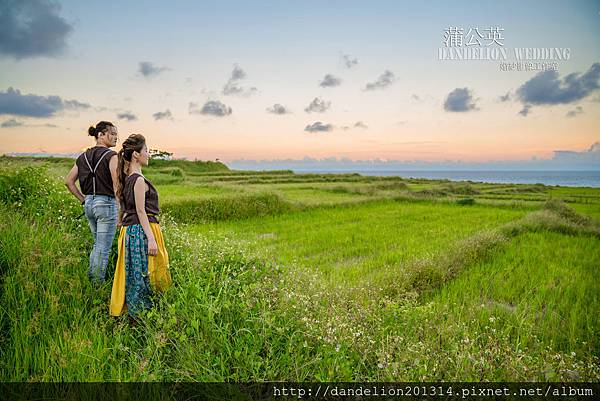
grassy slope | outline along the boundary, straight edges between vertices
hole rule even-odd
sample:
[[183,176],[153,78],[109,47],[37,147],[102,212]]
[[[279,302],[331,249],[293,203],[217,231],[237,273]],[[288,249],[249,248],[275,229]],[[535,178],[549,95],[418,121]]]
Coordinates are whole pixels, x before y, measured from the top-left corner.
[[[528,210],[452,205],[452,190],[464,196],[506,196],[488,192],[511,191],[513,196],[537,197],[534,206],[549,197],[565,197],[569,204],[597,215],[598,190],[565,189],[563,193],[532,187],[481,184],[448,188],[447,183],[407,180],[409,191],[436,190],[423,200],[402,202],[386,201],[334,208],[328,207],[254,220],[225,221],[212,228],[217,233],[237,233],[235,242],[221,238],[192,235],[167,218],[164,223],[176,286],[157,300],[159,306],[132,329],[125,321],[106,317],[108,288],[94,290],[84,276],[90,239],[82,220],[72,220],[81,210],[59,185],[47,192],[52,183],[40,175],[15,190],[14,182],[0,181],[4,203],[0,218],[0,272],[2,291],[0,298],[0,379],[5,380],[361,380],[587,380],[599,378],[598,351],[598,286],[593,276],[600,261],[598,222],[585,219],[557,203],[520,219]],[[396,195],[404,189],[374,188],[380,181],[357,181],[355,176],[341,186],[323,175],[311,183],[253,183],[263,191],[276,191],[284,185],[323,186],[318,195],[325,201],[328,193],[363,197]],[[355,256],[355,245],[369,256],[354,266],[384,266],[389,256],[392,263],[380,275],[364,281],[350,274],[345,282],[325,280],[322,272],[338,269]],[[186,199],[184,188],[191,183],[214,186],[204,173],[201,180],[182,169],[182,175],[167,164],[155,172],[160,181],[176,180],[171,192]],[[263,261],[239,248],[237,235],[258,236],[256,245],[268,243],[283,264]],[[50,167],[51,176],[60,176],[69,165]],[[242,181],[237,188],[254,194],[255,190]],[[409,245],[414,252],[403,253],[397,243]],[[393,249],[388,256],[379,251],[383,245]],[[213,198],[221,196],[211,188],[206,195]],[[256,173],[246,175],[256,182]],[[390,211],[384,219],[375,218]]]

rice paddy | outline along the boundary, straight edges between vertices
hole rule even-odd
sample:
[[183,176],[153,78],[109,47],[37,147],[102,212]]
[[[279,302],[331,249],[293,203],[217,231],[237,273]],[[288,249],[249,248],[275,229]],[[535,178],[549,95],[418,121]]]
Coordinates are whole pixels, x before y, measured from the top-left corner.
[[78,203],[67,192],[60,180],[74,161],[68,160],[2,158],[0,164],[0,377],[4,381],[217,381],[229,380],[400,381],[590,381],[600,379],[598,267],[600,263],[600,189],[480,183],[337,174],[295,174],[291,171],[259,172],[233,171],[218,163],[153,161],[145,173],[156,185],[164,213],[161,219],[170,255],[174,287],[155,299],[155,308],[144,314],[136,327],[108,315],[109,286],[94,288],[86,278],[87,254],[92,241]]

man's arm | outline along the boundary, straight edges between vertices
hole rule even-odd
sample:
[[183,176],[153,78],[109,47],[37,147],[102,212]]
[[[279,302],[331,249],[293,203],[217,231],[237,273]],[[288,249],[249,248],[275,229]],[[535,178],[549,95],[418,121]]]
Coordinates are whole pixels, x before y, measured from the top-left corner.
[[118,157],[115,153],[110,159],[109,163],[109,167],[112,179],[113,185],[113,190],[116,198],[117,194],[117,186],[118,174],[117,170],[118,162]]
[[118,173],[117,169],[118,165],[118,157],[115,153],[111,158],[109,162],[109,167],[112,179],[115,198],[117,201],[118,215],[117,222],[117,226],[121,226],[122,222],[123,212],[121,208],[121,203],[117,195],[117,191]]
[[78,168],[76,163],[69,172],[65,178],[64,182],[70,192],[82,203],[84,202],[85,198],[79,189],[75,184],[75,183],[78,178]]

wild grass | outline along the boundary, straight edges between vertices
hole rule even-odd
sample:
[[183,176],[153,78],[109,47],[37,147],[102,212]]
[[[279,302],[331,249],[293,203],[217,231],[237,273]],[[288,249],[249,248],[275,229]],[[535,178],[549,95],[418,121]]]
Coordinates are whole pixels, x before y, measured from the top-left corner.
[[355,192],[349,191],[330,191],[327,187],[321,188],[314,186],[297,187],[293,186],[276,185],[263,187],[265,190],[276,191],[282,195],[286,199],[297,204],[301,204],[310,207],[318,207],[322,206],[358,202],[380,198],[383,197],[374,193],[370,196],[368,192],[361,192],[360,189]]
[[293,174],[293,170],[271,170],[258,172],[256,171],[234,170],[228,170],[230,171],[208,172],[201,172],[189,173],[192,175],[204,177],[213,176],[230,176],[234,175],[239,176],[252,176],[258,173],[272,175],[278,175],[276,174],[284,175],[288,175]]
[[238,188],[217,184],[208,184],[186,183],[186,185],[174,184],[158,184],[160,191],[160,203],[169,203],[180,200],[198,199],[206,197],[229,195],[242,192]]
[[[306,324],[308,334],[361,358],[351,369],[363,368],[379,380],[485,380],[507,378],[532,381],[557,380],[575,381],[597,379],[600,372],[598,356],[598,322],[594,317],[599,305],[597,282],[591,278],[600,260],[600,243],[596,235],[590,236],[590,222],[556,213],[552,204],[543,211],[552,214],[562,223],[532,226],[526,222],[542,218],[542,214],[522,219],[523,231],[510,230],[512,223],[493,230],[484,231],[460,241],[451,249],[433,258],[421,257],[387,270],[387,275],[372,283],[356,282],[352,285],[329,282],[313,269],[294,270],[294,276],[286,278],[294,290],[285,300],[287,309],[305,311],[297,316]],[[564,234],[562,226],[570,226],[574,223],[581,229]]]
[[[271,310],[273,301],[269,296],[269,284],[279,268],[248,256],[226,243],[200,239],[192,239],[167,218],[163,221],[175,284],[166,294],[155,299],[156,307],[149,313],[142,316],[137,326],[128,326],[126,318],[113,319],[108,316],[109,287],[93,288],[85,274],[91,237],[81,224],[82,220],[56,218],[70,214],[80,205],[72,203],[56,183],[46,182],[42,171],[26,170],[2,173],[2,204],[13,209],[0,208],[0,262],[2,277],[0,325],[2,329],[0,359],[0,379],[6,381],[87,381],[192,380],[215,381],[230,380],[303,379],[309,376],[311,364],[319,362],[311,348],[303,347],[304,341],[296,321],[283,319]],[[43,208],[49,202],[52,208]]]
[[[108,317],[109,286],[94,288],[85,275],[91,239],[79,204],[55,178],[69,162],[46,163],[47,170],[12,161],[0,165],[0,381],[318,380],[322,381],[381,380],[591,381],[600,379],[598,332],[599,287],[595,277],[600,260],[600,223],[595,219],[598,190],[516,191],[515,195],[535,194],[548,203],[481,198],[488,184],[466,183],[457,186],[446,181],[400,180],[325,181],[294,184],[260,183],[261,192],[246,183],[215,186],[195,178],[201,173],[167,163],[153,171],[161,177],[183,179],[174,184],[157,184],[168,214],[160,218],[170,255],[174,286],[155,300],[155,307],[131,327],[125,318]],[[474,199],[474,205],[459,205],[456,199]],[[350,190],[336,193],[326,189],[340,185]],[[366,188],[376,188],[374,197],[360,192]],[[311,208],[297,201],[312,198]],[[569,205],[554,198],[570,199]]]
[[220,162],[214,161],[205,161],[197,160],[193,161],[181,160],[168,160],[152,159],[151,163],[153,168],[158,169],[166,168],[167,169],[172,169],[177,168],[186,173],[220,173],[230,171],[226,165]]
[[347,184],[339,185],[323,188],[324,190],[333,192],[334,193],[341,193],[356,194],[368,196],[380,195],[382,191],[404,191],[409,187],[404,181],[389,181],[389,182],[360,185],[354,184]]
[[205,222],[223,220],[237,220],[252,217],[260,217],[284,213],[291,210],[296,209],[295,205],[285,200],[276,193],[269,192],[253,193],[197,199],[179,200],[166,203],[161,209],[173,216],[176,220],[191,223]]
[[486,193],[491,194],[508,194],[531,193],[546,193],[549,188],[542,184],[536,184],[534,185],[511,186],[493,190],[486,191]]
[[457,183],[448,183],[441,186],[440,189],[445,192],[456,195],[475,195],[480,193],[480,191],[473,187],[470,183],[459,182]]

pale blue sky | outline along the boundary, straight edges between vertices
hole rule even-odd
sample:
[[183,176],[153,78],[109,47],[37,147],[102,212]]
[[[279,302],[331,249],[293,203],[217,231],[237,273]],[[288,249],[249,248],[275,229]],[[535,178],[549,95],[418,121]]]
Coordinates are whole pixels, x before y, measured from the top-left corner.
[[[367,1],[240,2],[62,1],[59,15],[73,27],[63,53],[54,57],[31,57],[18,60],[5,54],[0,57],[0,92],[12,87],[24,94],[43,96],[54,95],[91,104],[92,109],[62,112],[50,118],[40,119],[3,113],[0,122],[15,118],[22,126],[0,129],[1,151],[43,150],[73,152],[90,144],[84,133],[88,125],[104,118],[118,123],[122,137],[134,131],[146,134],[156,146],[172,150],[177,154],[209,158],[304,157],[346,156],[351,158],[454,159],[545,157],[554,149],[583,150],[600,138],[597,93],[573,103],[535,107],[526,118],[517,113],[524,106],[516,100],[500,105],[498,96],[517,89],[537,73],[499,71],[498,62],[475,61],[461,62],[437,61],[437,49],[442,46],[443,32],[448,26],[486,28],[492,26],[502,27],[505,47],[570,47],[572,59],[559,63],[559,78],[571,73],[583,73],[600,60],[600,1],[515,1],[431,2]],[[471,91],[478,108],[464,113],[448,113],[442,104],[452,90],[465,87]],[[253,96],[227,96],[220,93],[237,63],[247,75],[239,84],[259,89]],[[189,114],[189,102],[202,104],[217,99],[233,109],[232,115],[223,117]],[[376,80],[386,69],[394,73],[396,80],[387,89],[364,92],[365,85]],[[168,69],[151,79],[141,77],[136,70],[143,60]],[[303,111],[315,96],[331,102],[331,108],[322,115]],[[335,127],[331,132],[311,133],[303,129],[317,120]],[[329,73],[343,80],[338,88],[322,88],[317,84]],[[286,105],[293,113],[279,117],[264,110],[277,102]],[[358,59],[358,64],[349,70],[339,60],[342,52]],[[174,121],[155,121],[151,114],[169,109]],[[126,111],[138,116],[136,121],[119,120],[116,115]],[[368,129],[341,129],[362,120]],[[572,119],[565,115],[579,105],[584,111]],[[43,127],[51,123],[59,128]]]

